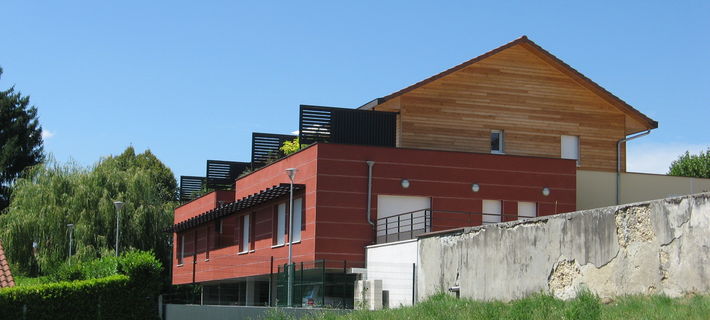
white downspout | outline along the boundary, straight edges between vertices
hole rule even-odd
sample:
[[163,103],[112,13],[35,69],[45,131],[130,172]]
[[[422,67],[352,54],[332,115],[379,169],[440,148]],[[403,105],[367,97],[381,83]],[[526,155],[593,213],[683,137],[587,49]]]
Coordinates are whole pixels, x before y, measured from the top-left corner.
[[616,184],[616,205],[620,205],[620,188],[621,180],[620,176],[621,172],[621,144],[634,139],[650,134],[651,130],[650,129],[645,132],[634,136],[628,137],[623,138],[617,141],[617,161]]

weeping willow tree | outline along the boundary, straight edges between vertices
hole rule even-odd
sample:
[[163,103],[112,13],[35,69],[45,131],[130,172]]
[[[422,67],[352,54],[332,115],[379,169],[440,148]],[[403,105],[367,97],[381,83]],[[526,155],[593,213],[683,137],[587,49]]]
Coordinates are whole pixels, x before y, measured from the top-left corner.
[[172,224],[172,212],[176,205],[176,181],[172,172],[149,151],[138,155],[131,146],[118,156],[110,156],[101,160],[92,168],[83,168],[73,163],[61,164],[51,159],[30,169],[23,178],[17,180],[7,214],[0,216],[0,236],[9,259],[21,274],[50,274],[68,259],[69,251],[69,223],[74,225],[73,236],[72,259],[84,261],[114,254],[115,245],[116,212],[113,202],[118,200],[126,203],[121,211],[119,248],[122,252],[130,249],[153,250],[158,258],[165,263],[169,261],[170,235],[163,230]]

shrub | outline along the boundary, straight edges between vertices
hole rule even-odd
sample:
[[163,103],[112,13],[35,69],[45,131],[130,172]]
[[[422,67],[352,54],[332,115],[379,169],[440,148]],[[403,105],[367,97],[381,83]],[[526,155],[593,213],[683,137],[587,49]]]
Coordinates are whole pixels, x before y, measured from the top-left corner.
[[9,319],[157,319],[157,296],[160,291],[162,266],[152,253],[141,251],[130,251],[119,257],[106,257],[88,262],[61,265],[51,279],[63,281],[46,284],[18,287],[0,290],[0,320]]

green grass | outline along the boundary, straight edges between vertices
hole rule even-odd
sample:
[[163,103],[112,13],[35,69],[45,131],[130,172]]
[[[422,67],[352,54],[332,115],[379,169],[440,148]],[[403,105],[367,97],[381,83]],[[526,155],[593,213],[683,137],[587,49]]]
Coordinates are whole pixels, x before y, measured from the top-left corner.
[[[512,320],[561,319],[621,319],[625,320],[644,319],[710,319],[710,296],[697,296],[674,299],[663,296],[631,296],[621,297],[608,304],[604,304],[594,295],[588,292],[583,292],[575,299],[568,301],[562,301],[545,294],[534,294],[527,298],[507,303],[499,302],[481,302],[465,299],[457,299],[448,295],[437,295],[415,306],[379,311],[357,311],[344,315],[339,315],[324,313],[312,318],[320,320],[343,320],[348,319],[359,320],[398,319],[508,319]],[[275,312],[270,315],[269,319],[291,319],[281,312]]]

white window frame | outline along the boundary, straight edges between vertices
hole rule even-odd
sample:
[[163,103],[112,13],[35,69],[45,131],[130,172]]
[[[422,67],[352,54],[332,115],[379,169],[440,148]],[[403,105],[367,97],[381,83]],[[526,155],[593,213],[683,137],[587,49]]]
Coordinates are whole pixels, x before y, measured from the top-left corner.
[[[502,210],[503,208],[501,200],[489,200],[487,199],[482,201],[482,213],[484,214],[482,217],[482,224],[486,225],[487,224],[492,224],[502,222]],[[497,210],[499,212],[492,212],[486,209],[486,203],[493,203],[498,202]],[[485,215],[490,214],[492,215]]]
[[[567,159],[576,160],[577,166],[580,166],[581,153],[581,149],[580,136],[570,135],[561,135],[560,140],[560,154],[562,159]],[[576,144],[576,153],[574,157],[566,157],[565,154],[565,140],[567,139],[573,139]]]
[[242,216],[242,226],[243,224],[242,231],[242,246],[243,250],[238,253],[247,253],[250,251],[251,243],[250,244],[251,236],[250,224],[251,220],[249,214]]
[[[505,152],[505,148],[504,150],[505,144],[505,139],[504,130],[491,130],[490,133],[490,140],[491,148],[490,152],[493,154],[504,154]],[[492,146],[493,134],[495,134],[496,132],[499,136],[498,143],[498,150],[493,150]]]
[[285,244],[286,224],[286,203],[282,203],[277,205],[277,219],[276,238],[275,245],[280,246]]
[[[296,243],[301,241],[301,236],[302,214],[302,208],[303,198],[298,198],[293,201],[294,208],[293,209],[293,226],[291,226],[291,230],[293,231],[293,235],[292,242]],[[288,236],[291,237],[291,235]]]
[[183,232],[180,237],[180,246],[181,250],[179,259],[178,264],[178,265],[182,265],[184,264],[185,248],[185,236]]
[[[518,204],[518,219],[527,219],[537,217],[538,213],[537,203],[533,202],[519,201]],[[527,206],[530,205],[535,209],[532,216],[527,215],[523,215],[519,214],[524,210],[521,210],[521,207],[526,206]]]

